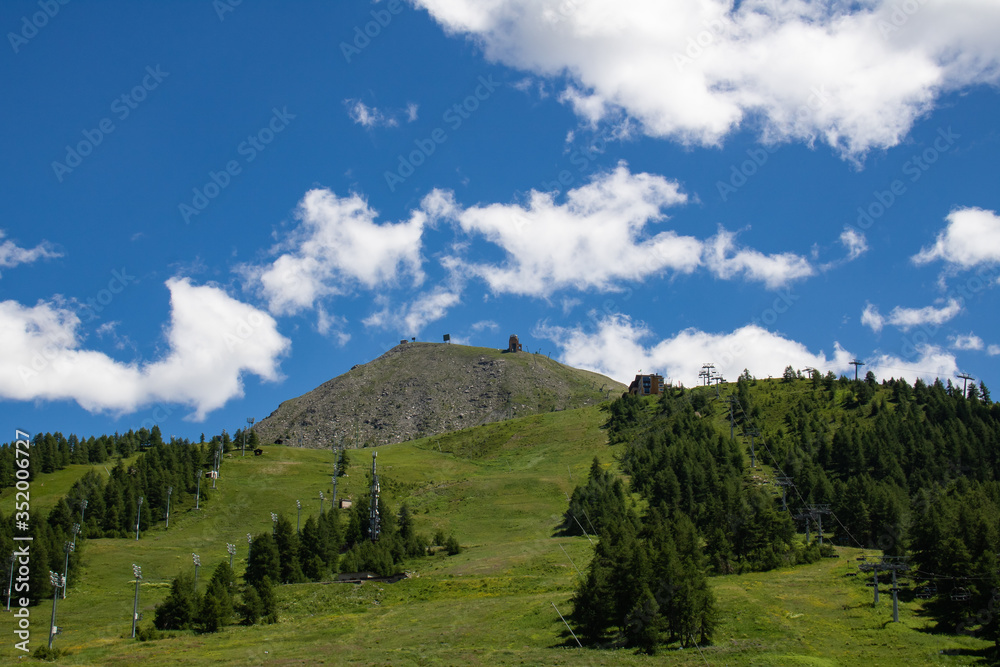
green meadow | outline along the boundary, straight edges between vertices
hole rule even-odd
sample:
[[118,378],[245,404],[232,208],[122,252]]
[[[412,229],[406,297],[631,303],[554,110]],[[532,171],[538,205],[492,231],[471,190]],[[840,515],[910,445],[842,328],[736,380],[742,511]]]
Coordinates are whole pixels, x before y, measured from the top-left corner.
[[[130,638],[134,585],[132,563],[142,567],[140,594],[141,625],[151,625],[155,605],[166,597],[172,577],[184,569],[193,570],[192,552],[201,556],[199,583],[202,591],[216,564],[228,558],[226,543],[236,544],[235,571],[244,571],[248,534],[271,529],[271,512],[283,512],[295,522],[297,500],[303,504],[302,519],[319,510],[319,492],[332,496],[333,451],[265,445],[262,457],[241,457],[238,449],[226,458],[215,491],[199,512],[187,505],[172,510],[169,531],[160,523],[139,539],[102,539],[83,542],[77,555],[83,567],[58,607],[56,647],[69,652],[57,661],[65,665],[342,664],[387,665],[873,665],[975,664],[986,641],[930,633],[917,600],[901,603],[900,624],[891,623],[891,598],[884,594],[878,607],[872,605],[872,592],[855,573],[859,550],[838,547],[839,558],[765,573],[711,578],[721,617],[714,643],[699,649],[663,650],[651,657],[624,650],[578,649],[553,607],[568,616],[575,582],[591,557],[589,538],[556,536],[569,493],[585,479],[593,457],[612,467],[619,447],[609,447],[601,424],[606,416],[596,407],[521,418],[401,444],[349,451],[350,467],[338,483],[338,498],[356,498],[365,493],[373,452],[377,452],[383,495],[396,510],[404,500],[413,510],[418,532],[455,534],[464,550],[456,556],[440,553],[405,564],[410,577],[397,583],[344,584],[329,582],[279,586],[280,623],[250,627],[232,625],[215,634],[167,633],[164,639],[142,642]],[[48,508],[89,466],[74,466],[50,475],[39,475],[31,486],[33,507]],[[32,647],[46,644],[51,601],[32,608]],[[17,657],[12,633],[4,632],[3,661]],[[5,514],[13,508],[9,488],[0,499]]]

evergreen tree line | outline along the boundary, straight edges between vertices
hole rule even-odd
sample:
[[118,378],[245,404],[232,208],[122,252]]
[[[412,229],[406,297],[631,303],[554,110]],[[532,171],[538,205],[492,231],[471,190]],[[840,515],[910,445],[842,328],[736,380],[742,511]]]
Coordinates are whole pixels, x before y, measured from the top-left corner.
[[[172,438],[169,443],[165,443],[158,425],[154,425],[151,429],[141,428],[137,431],[131,430],[124,434],[103,435],[96,437],[83,438],[71,433],[67,438],[61,433],[38,433],[30,440],[29,451],[28,481],[33,480],[36,474],[54,472],[72,464],[103,464],[116,459],[127,459],[137,454],[165,444],[187,446],[192,444],[190,440]],[[12,443],[0,444],[0,489],[15,485],[15,455]],[[214,448],[221,444],[226,453],[243,445],[243,431],[237,430],[232,439],[226,432],[213,437],[207,444],[203,435],[199,444],[208,446],[210,452],[207,463],[211,464]],[[247,430],[246,446],[249,450],[260,445],[255,431]]]
[[[790,517],[811,504],[830,503],[834,515],[823,526],[841,542],[911,559],[909,576],[919,588],[908,593],[930,598],[925,607],[941,629],[973,633],[997,642],[1000,589],[998,554],[1000,546],[1000,409],[983,383],[970,385],[967,392],[952,383],[892,379],[879,383],[871,372],[862,381],[815,372],[805,376],[786,369],[781,385],[805,381],[806,390],[794,384],[783,390],[770,383],[761,388],[746,372],[737,383],[733,417],[737,431],[754,426],[765,430],[757,441],[757,459],[790,478],[796,488],[788,490],[788,512],[781,511],[780,488],[747,479],[742,459],[744,444],[734,445],[698,412],[710,413],[711,390],[684,391],[672,389],[655,404],[633,400],[633,407],[611,406],[608,427],[612,436],[628,443],[621,462],[623,471],[632,477],[632,489],[654,505],[661,504],[690,518],[704,538],[706,555],[716,573],[760,569],[820,557],[815,546],[797,550]],[[719,406],[716,413],[728,416],[727,407]]]
[[[916,587],[908,596],[930,597],[924,606],[940,630],[972,633],[994,641],[999,656],[997,617],[1000,594],[1000,404],[994,403],[985,384],[970,384],[967,392],[951,383],[916,381],[912,386],[901,378],[878,383],[870,372],[863,381],[824,379],[787,414],[779,447],[784,453],[786,474],[791,474],[797,486],[809,489],[810,502],[830,502],[839,522],[831,526],[842,543],[881,549],[886,554],[910,558],[910,578]],[[820,408],[824,403],[841,407],[839,422]]]
[[[195,630],[201,632],[214,632],[233,621],[237,615],[244,625],[277,622],[277,606],[274,587],[278,584],[326,580],[338,571],[349,572],[369,571],[383,577],[397,573],[404,559],[422,556],[430,552],[430,540],[414,531],[412,514],[405,503],[397,515],[380,500],[383,513],[380,534],[374,543],[368,534],[368,502],[357,502],[349,511],[346,531],[342,528],[340,510],[334,509],[307,517],[299,534],[287,516],[280,514],[271,531],[252,536],[242,586],[237,586],[235,576],[227,563],[223,562],[216,569],[204,593],[197,594],[192,576],[185,572],[176,576],[171,585],[171,594],[156,609],[154,624],[158,630]],[[445,538],[440,533],[434,539],[452,555],[461,549],[454,537]]]
[[185,571],[174,578],[169,595],[155,610],[153,625],[160,630],[186,630],[191,629],[201,632],[216,632],[233,621],[237,615],[242,625],[254,625],[261,622],[270,624],[278,621],[276,593],[270,577],[266,576],[253,583],[246,582],[242,587],[238,587],[234,573],[227,562],[221,562],[214,571],[204,593],[200,595],[196,591],[193,575]]
[[573,598],[572,619],[585,640],[592,645],[636,647],[648,653],[655,653],[659,644],[679,642],[682,648],[709,641],[716,623],[715,599],[707,584],[705,561],[698,532],[689,518],[677,510],[671,512],[662,504],[648,511],[641,522],[633,509],[627,507],[619,484],[608,483],[608,474],[595,459],[586,488],[592,490],[604,486],[612,491],[604,499],[614,507],[602,512],[594,505],[599,538],[585,576],[579,582]]
[[[73,458],[83,451],[92,452],[99,450],[86,443],[109,444],[117,462],[105,473],[89,471],[75,482],[67,494],[59,499],[47,514],[32,511],[28,523],[32,537],[28,596],[33,605],[52,596],[49,570],[63,574],[66,560],[65,543],[74,541],[74,524],[81,526],[75,540],[75,550],[69,555],[69,586],[75,585],[78,565],[86,540],[107,537],[131,537],[135,535],[138,498],[143,497],[139,524],[140,532],[163,520],[166,512],[167,488],[173,487],[170,501],[172,513],[193,506],[199,478],[212,463],[218,445],[227,446],[230,440],[224,435],[200,444],[176,439],[169,445],[162,442],[156,425],[151,431],[130,432],[124,436],[104,436],[83,441],[72,435],[65,439],[59,434],[38,434],[30,442],[29,479],[39,472],[50,472],[80,461]],[[15,549],[13,517],[0,514],[0,554],[9,555]],[[13,446],[0,446],[0,478],[13,478]],[[201,503],[208,501],[210,484],[201,481]],[[126,466],[121,454],[131,455],[141,452],[131,465]],[[5,593],[9,576],[3,578]]]
[[[688,517],[705,540],[705,554],[713,570],[721,574],[767,570],[781,566],[813,561],[819,557],[818,550],[802,548],[795,539],[795,524],[788,512],[783,512],[770,488],[746,481],[748,467],[744,460],[743,445],[719,430],[718,425],[710,415],[713,392],[709,389],[670,388],[636,418],[636,423],[626,427],[632,434],[621,457],[621,470],[631,478],[631,491],[640,495],[652,506],[663,506],[668,514],[679,512]],[[749,381],[744,374],[737,382],[737,395],[749,396]],[[756,407],[733,414],[746,420]],[[615,432],[616,426],[609,419],[608,429]]]
[[[149,447],[128,466],[121,458],[106,473],[89,471],[75,482],[68,493],[56,506],[66,516],[71,509],[79,521],[82,500],[87,502],[82,529],[83,534],[92,539],[135,536],[137,515],[140,534],[155,525],[165,526],[168,496],[171,515],[209,501],[211,494],[211,480],[205,478],[205,472],[212,467],[217,445],[211,443],[177,443],[168,445],[160,443]],[[143,498],[140,510],[139,497]]]
[[[5,594],[3,600],[5,605],[9,577],[9,555],[26,544],[30,550],[28,582],[28,591],[19,590],[16,570],[14,575],[13,600],[26,596],[32,605],[51,598],[53,594],[49,571],[65,575],[66,557],[65,544],[74,541],[72,522],[66,523],[58,505],[46,515],[36,511],[30,513],[28,521],[33,539],[30,543],[14,541],[14,517],[0,512],[0,551],[4,556],[0,562],[2,585]],[[75,585],[79,572],[79,559],[85,548],[85,540],[78,534],[75,544],[75,549],[68,557],[68,582],[70,586]]]

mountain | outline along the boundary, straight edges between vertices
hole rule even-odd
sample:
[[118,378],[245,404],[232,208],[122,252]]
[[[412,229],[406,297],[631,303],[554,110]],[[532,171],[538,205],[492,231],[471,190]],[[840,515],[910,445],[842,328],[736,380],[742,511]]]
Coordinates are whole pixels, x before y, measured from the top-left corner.
[[286,401],[254,428],[262,441],[325,448],[336,443],[352,447],[395,443],[519,416],[569,409],[594,404],[624,392],[625,385],[593,372],[568,367],[539,354],[439,343],[408,342],[398,345],[371,362],[360,365],[301,396]]

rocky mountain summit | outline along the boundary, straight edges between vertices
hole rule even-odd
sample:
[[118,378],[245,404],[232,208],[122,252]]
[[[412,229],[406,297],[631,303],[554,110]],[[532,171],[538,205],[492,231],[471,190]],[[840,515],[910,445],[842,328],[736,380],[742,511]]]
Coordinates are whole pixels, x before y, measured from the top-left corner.
[[585,406],[618,396],[627,387],[598,373],[568,367],[539,354],[439,343],[403,342],[376,359],[360,365],[301,396],[286,401],[254,427],[263,442],[318,447],[344,446],[357,447],[394,443],[515,417]]

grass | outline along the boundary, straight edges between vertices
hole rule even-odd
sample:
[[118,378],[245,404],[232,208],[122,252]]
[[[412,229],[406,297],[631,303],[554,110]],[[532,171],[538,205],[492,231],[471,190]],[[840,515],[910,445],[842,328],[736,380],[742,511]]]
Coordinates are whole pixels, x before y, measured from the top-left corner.
[[[578,566],[584,569],[592,552],[586,537],[553,537],[573,487],[584,480],[594,455],[610,464],[618,447],[609,447],[599,426],[605,416],[594,407],[523,418],[377,449],[384,494],[396,508],[404,499],[415,512],[417,531],[454,533],[465,549],[457,556],[436,555],[407,564],[412,577],[395,584],[304,584],[279,587],[280,623],[250,628],[231,626],[213,636],[179,632],[159,641],[139,642],[129,639],[133,586],[131,563],[142,565],[141,609],[148,625],[155,605],[166,596],[171,578],[181,569],[192,568],[192,551],[202,556],[201,588],[217,563],[227,558],[226,542],[238,546],[237,573],[246,554],[246,534],[269,530],[271,511],[284,511],[294,520],[296,499],[303,501],[304,513],[318,511],[318,491],[331,495],[332,452],[267,445],[264,457],[226,458],[216,492],[203,509],[172,512],[170,529],[153,528],[139,540],[92,540],[82,544],[82,570],[58,608],[58,624],[64,628],[55,645],[72,653],[58,662],[69,665],[216,664],[563,665],[824,665],[971,664],[985,642],[967,637],[952,637],[928,633],[916,603],[902,604],[900,624],[892,624],[889,597],[872,609],[871,590],[855,577],[845,577],[857,552],[840,548],[841,558],[768,573],[711,578],[720,609],[720,627],[714,644],[699,650],[666,650],[651,658],[630,652],[576,649],[551,604],[567,615]],[[366,470],[372,465],[369,450],[350,451],[351,467],[337,484],[340,498],[366,493]],[[32,486],[33,503],[50,504],[87,467],[39,476]],[[50,607],[48,603],[32,609],[33,647],[44,643]],[[0,649],[2,657],[14,656],[13,640]]]

